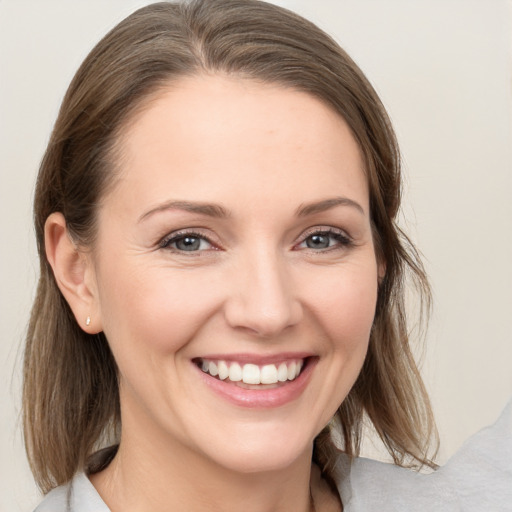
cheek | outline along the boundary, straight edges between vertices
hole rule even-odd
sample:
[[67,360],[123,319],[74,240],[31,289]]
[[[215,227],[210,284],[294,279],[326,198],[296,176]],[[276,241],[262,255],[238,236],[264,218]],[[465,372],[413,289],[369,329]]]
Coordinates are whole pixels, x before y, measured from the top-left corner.
[[131,357],[144,350],[173,354],[185,345],[204,324],[218,306],[220,300],[216,295],[214,286],[204,286],[209,281],[199,273],[172,271],[163,267],[147,267],[117,260],[114,264],[109,265],[105,264],[101,275],[100,300],[104,331],[114,351],[125,353]]
[[377,274],[376,267],[370,258],[365,264],[346,264],[317,275],[316,286],[309,286],[310,296],[309,308],[315,321],[315,330],[311,334],[320,333],[322,341],[320,348],[319,370],[320,380],[314,392],[314,412],[318,418],[317,431],[321,430],[330,420],[349,393],[361,370],[366,356],[370,334],[374,318],[377,294]]
[[311,299],[310,304],[332,343],[334,350],[347,353],[366,351],[367,344],[374,319],[377,296],[377,276],[376,265],[367,265],[344,267],[334,274],[328,275],[311,290]]

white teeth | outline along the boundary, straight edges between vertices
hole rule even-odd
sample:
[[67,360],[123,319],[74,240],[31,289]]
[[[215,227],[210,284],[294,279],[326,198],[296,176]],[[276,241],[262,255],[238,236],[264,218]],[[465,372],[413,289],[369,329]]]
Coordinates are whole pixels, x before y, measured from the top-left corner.
[[242,372],[242,382],[249,384],[260,384],[260,370],[258,366],[253,364],[244,364]]
[[261,384],[274,384],[278,382],[278,370],[274,364],[270,364],[262,367],[261,372]]
[[267,384],[275,384],[279,382],[291,381],[298,377],[303,366],[303,360],[283,362],[278,365],[270,364],[259,366],[255,364],[247,364],[241,365],[237,362],[229,363],[223,360],[216,361],[208,360],[201,360],[200,366],[204,373],[208,373],[213,376],[218,376],[219,380],[224,380],[228,379],[233,382],[243,382],[250,385]]
[[293,380],[296,376],[296,364],[297,363],[293,362],[292,363],[288,365],[287,379],[289,380]]
[[242,369],[241,367],[238,363],[234,362],[236,363],[232,363],[229,369],[229,379],[234,382],[237,382],[242,380]]
[[286,364],[285,363],[281,363],[279,366],[278,371],[278,380],[279,382],[283,382],[287,381],[288,377],[288,369]]
[[219,379],[224,380],[229,376],[229,369],[225,361],[219,361],[218,366],[218,373]]
[[218,375],[218,368],[215,362],[210,361],[208,370],[211,375],[214,376]]

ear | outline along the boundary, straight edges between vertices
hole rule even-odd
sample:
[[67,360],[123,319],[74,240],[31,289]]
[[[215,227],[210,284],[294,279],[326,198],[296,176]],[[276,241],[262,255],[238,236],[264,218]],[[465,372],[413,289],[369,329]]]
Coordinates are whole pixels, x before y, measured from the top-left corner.
[[90,256],[79,249],[72,239],[67,229],[65,217],[59,212],[55,212],[48,217],[45,224],[45,248],[47,258],[53,270],[57,285],[70,307],[80,327],[89,334],[96,334],[102,330],[101,320],[94,268]]

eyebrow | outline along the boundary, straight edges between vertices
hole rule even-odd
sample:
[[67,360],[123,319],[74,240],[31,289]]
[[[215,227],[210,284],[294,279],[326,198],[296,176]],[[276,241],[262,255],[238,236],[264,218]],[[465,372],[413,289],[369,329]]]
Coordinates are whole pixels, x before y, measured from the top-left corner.
[[296,214],[299,217],[303,217],[323,212],[339,206],[347,206],[355,208],[360,214],[365,215],[365,212],[362,206],[354,200],[344,197],[336,197],[302,205],[297,209]]
[[[156,213],[168,210],[179,210],[204,215],[215,218],[226,218],[230,216],[229,212],[223,207],[217,204],[175,200],[170,200],[159,205],[142,214],[138,220],[139,223]],[[296,217],[304,217],[323,212],[338,206],[348,206],[354,208],[363,215],[365,214],[364,210],[360,204],[353,200],[345,197],[336,197],[301,205],[296,211]]]
[[168,210],[180,210],[192,213],[194,213],[216,218],[227,218],[229,215],[228,211],[221,206],[216,204],[215,204],[175,200],[170,200],[155,207],[141,215],[138,222],[142,222],[142,221],[156,213]]

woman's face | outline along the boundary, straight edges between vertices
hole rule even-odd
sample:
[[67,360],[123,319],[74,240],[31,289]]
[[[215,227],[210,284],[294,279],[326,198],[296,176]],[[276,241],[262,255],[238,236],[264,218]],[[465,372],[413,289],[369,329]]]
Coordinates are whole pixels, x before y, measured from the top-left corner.
[[123,426],[122,443],[133,443],[201,458],[235,471],[248,472],[285,468],[301,457],[310,457],[312,440],[331,418],[354,384],[365,357],[376,304],[378,271],[370,225],[368,190],[359,149],[345,122],[323,103],[304,93],[252,81],[216,76],[187,78],[168,86],[126,129],[121,138],[120,180],[99,206],[98,235],[93,264],[100,321],[118,364]]

